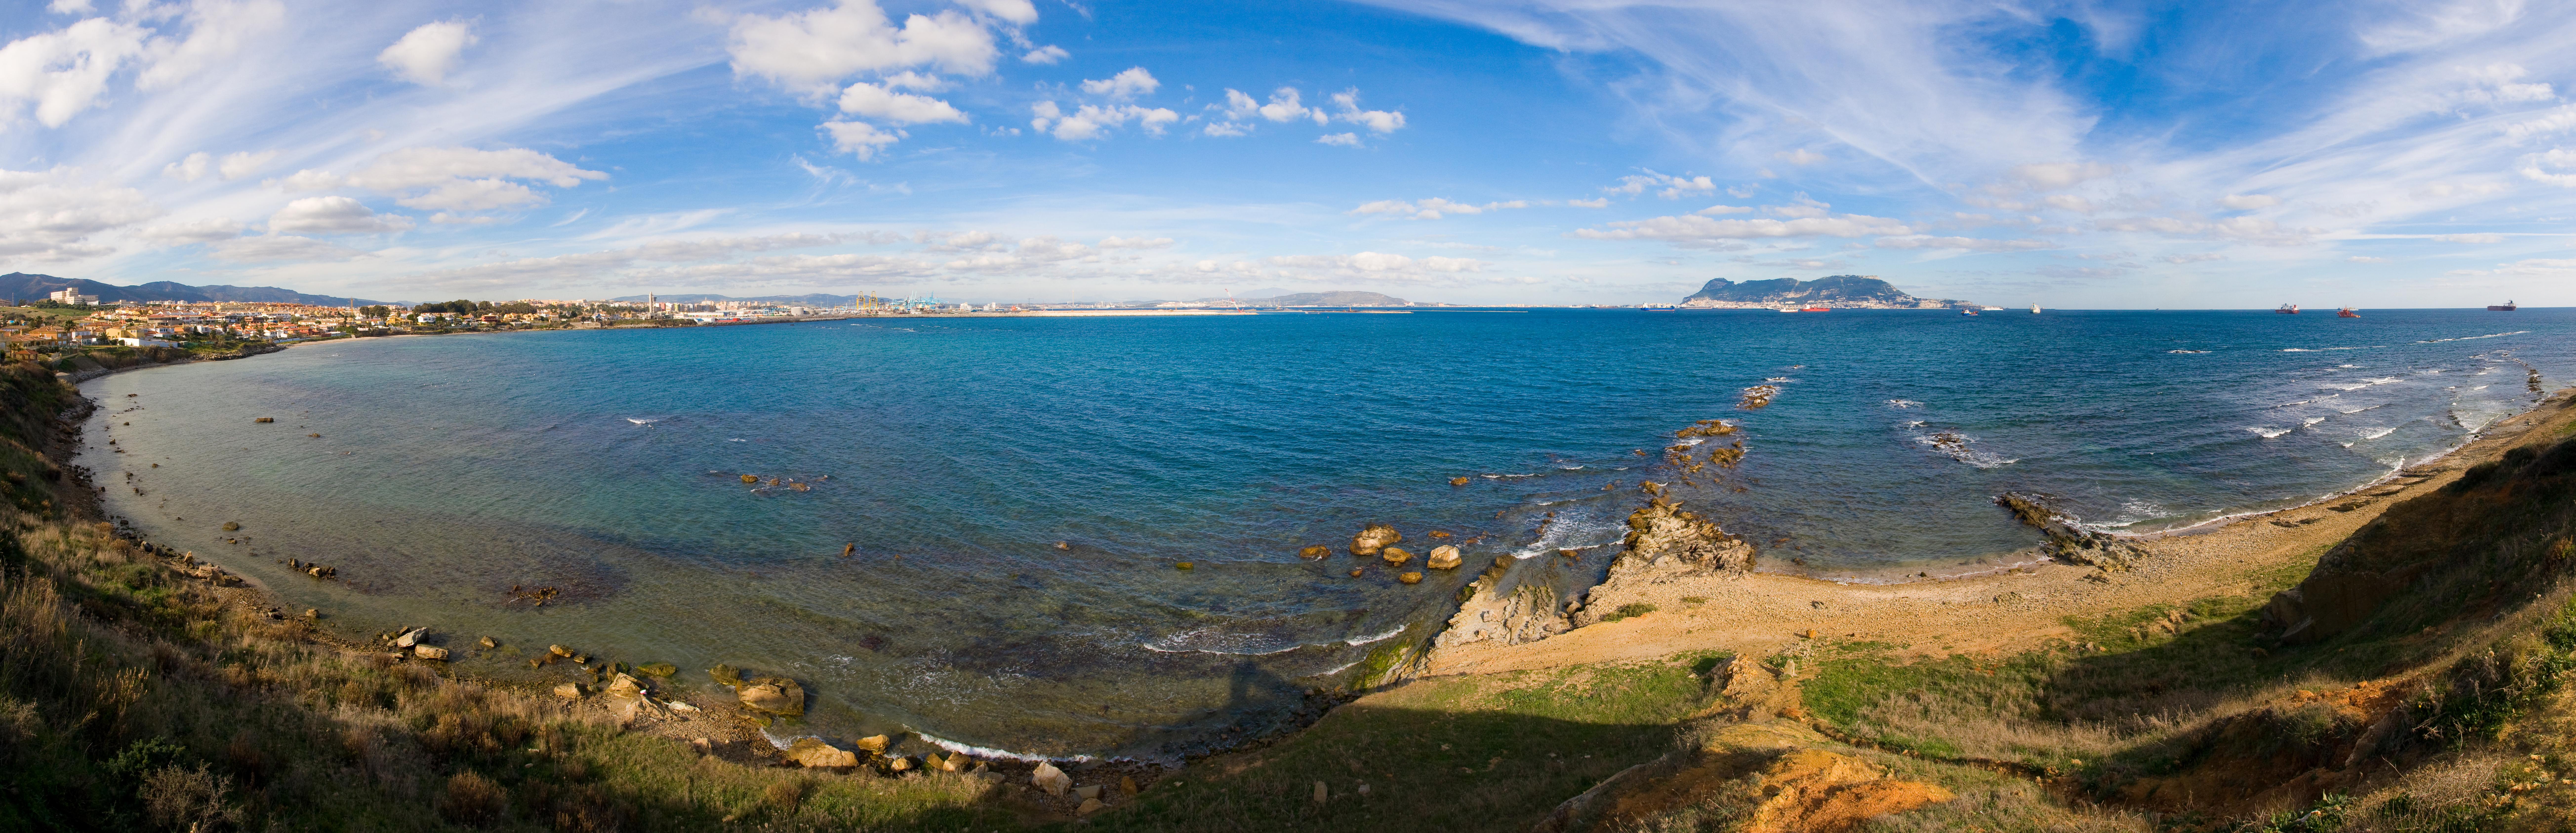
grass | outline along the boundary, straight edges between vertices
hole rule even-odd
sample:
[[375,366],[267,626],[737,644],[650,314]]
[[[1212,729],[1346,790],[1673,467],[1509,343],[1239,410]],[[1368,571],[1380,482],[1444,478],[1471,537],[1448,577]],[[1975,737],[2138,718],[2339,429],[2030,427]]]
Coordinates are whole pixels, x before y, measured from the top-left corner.
[[[1718,663],[1713,655],[1689,654],[1637,665],[1421,680],[1376,697],[1341,707],[1307,730],[1266,748],[1228,754],[1195,764],[1174,780],[1158,784],[1134,803],[1094,817],[1086,828],[1116,831],[1417,830],[1525,830],[1563,801],[1628,767],[1653,759],[1671,749],[1676,723],[1708,703],[1704,671]],[[1315,782],[1325,783],[1328,799],[1319,805],[1312,798]]]

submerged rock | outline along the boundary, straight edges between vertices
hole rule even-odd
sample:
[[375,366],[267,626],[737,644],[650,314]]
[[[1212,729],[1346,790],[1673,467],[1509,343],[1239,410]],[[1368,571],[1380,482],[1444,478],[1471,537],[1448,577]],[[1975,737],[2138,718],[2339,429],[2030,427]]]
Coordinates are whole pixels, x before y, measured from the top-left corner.
[[1431,549],[1425,566],[1432,569],[1453,569],[1461,565],[1463,561],[1460,551],[1456,546],[1446,545]]
[[1466,486],[1471,480],[1467,477],[1462,476],[1453,478],[1449,483],[1453,486]]
[[1356,556],[1377,555],[1381,550],[1402,540],[1401,534],[1390,525],[1373,523],[1368,525],[1352,539],[1350,547],[1352,554]]
[[2010,510],[2018,520],[2039,530],[2047,539],[2040,549],[2052,558],[2070,563],[2096,567],[2107,572],[2127,571],[2148,553],[2145,549],[2125,540],[2103,533],[2082,529],[2070,518],[2055,510],[2046,496],[2026,493],[2006,493],[1995,498],[1996,504]]
[[1399,566],[1410,560],[1412,555],[1409,551],[1395,547],[1385,547],[1380,554],[1382,559],[1390,566]]
[[804,714],[804,693],[800,685],[791,679],[770,677],[759,679],[739,688],[739,697],[744,706],[756,710],[784,716],[799,716]]
[[1320,545],[1303,547],[1299,552],[1300,558],[1313,559],[1320,559],[1330,555],[1330,548]]
[[1401,583],[1409,585],[1420,583],[1423,578],[1423,574],[1419,572],[1404,572],[1397,577]]
[[[719,664],[707,672],[715,682],[730,687],[740,687],[743,683],[738,670],[728,664]],[[561,651],[559,645],[556,650]]]

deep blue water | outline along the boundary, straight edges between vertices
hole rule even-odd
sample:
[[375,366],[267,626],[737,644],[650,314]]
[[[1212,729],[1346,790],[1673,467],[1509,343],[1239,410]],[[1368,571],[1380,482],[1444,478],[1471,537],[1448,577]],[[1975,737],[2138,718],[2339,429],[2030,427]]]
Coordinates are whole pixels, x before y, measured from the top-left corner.
[[[2091,525],[2142,532],[2307,501],[2454,447],[2492,421],[2576,376],[2576,313],[2367,310],[2363,319],[2253,312],[1675,312],[1548,310],[1145,318],[893,319],[747,327],[529,333],[331,342],[245,360],[130,372],[89,383],[108,437],[86,460],[112,488],[110,506],[148,534],[250,575],[353,635],[428,623],[459,648],[488,633],[506,648],[466,663],[484,674],[534,676],[514,652],[558,642],[631,662],[670,661],[692,670],[723,662],[807,679],[819,703],[805,729],[837,735],[912,730],[965,744],[1046,754],[1170,754],[1264,729],[1374,649],[1423,638],[1454,609],[1457,588],[1494,560],[1616,541],[1640,480],[1683,482],[1659,461],[1675,430],[1703,418],[1735,421],[1749,453],[1739,469],[1705,471],[1677,492],[1759,546],[1764,568],[1854,579],[1984,569],[2037,539],[1991,502],[2003,490],[2045,492]],[[1373,564],[1355,580],[1350,556],[1301,561],[1299,546],[1344,544],[1367,521],[1394,523],[1419,553],[1435,528],[1469,540],[1467,567],[1407,587]],[[1519,563],[1530,580],[1595,580],[1611,547]],[[290,556],[339,566],[342,582],[314,583],[270,561]],[[540,609],[508,596],[512,585],[563,587],[565,597]],[[1781,392],[1766,409],[1739,410],[1742,389],[1774,379]]]

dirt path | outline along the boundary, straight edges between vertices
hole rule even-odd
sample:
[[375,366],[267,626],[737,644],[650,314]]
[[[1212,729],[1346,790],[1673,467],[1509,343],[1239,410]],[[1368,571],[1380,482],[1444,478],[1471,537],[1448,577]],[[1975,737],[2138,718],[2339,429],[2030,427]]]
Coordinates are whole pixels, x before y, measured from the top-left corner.
[[2278,575],[2302,576],[2322,553],[2380,515],[2389,505],[2453,481],[2468,466],[2494,459],[2539,427],[2545,437],[2576,425],[2576,390],[2555,393],[2530,412],[2492,425],[2470,445],[2434,463],[2408,469],[2396,480],[2311,505],[2243,518],[2227,525],[2141,541],[2151,553],[2129,572],[2107,573],[2088,567],[2049,563],[1996,575],[1895,585],[1862,585],[1770,574],[1680,580],[1589,603],[1618,605],[1641,601],[1658,606],[1655,613],[1584,627],[1541,641],[1508,646],[1484,641],[1443,649],[1430,656],[1425,675],[1479,674],[1660,658],[1684,651],[1721,649],[1761,655],[1799,640],[1812,628],[1819,636],[1896,643],[1917,656],[2024,650],[2050,638],[2074,635],[2062,620],[2278,586]]

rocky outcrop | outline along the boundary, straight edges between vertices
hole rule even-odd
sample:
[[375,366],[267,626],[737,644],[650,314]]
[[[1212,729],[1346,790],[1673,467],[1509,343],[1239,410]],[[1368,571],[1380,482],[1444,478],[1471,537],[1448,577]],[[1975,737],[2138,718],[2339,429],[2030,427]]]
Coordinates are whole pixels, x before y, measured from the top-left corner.
[[1507,645],[1537,641],[1570,629],[1572,625],[1563,613],[1561,599],[1551,587],[1526,582],[1501,591],[1513,560],[1501,558],[1471,585],[1469,595],[1434,643],[1435,649],[1489,641]]
[[2085,530],[2075,524],[2073,520],[2051,507],[2046,496],[2022,493],[2006,493],[1996,498],[1995,502],[2011,511],[2020,521],[2039,530],[2047,538],[2041,550],[2050,557],[2064,562],[2095,567],[2112,572],[2126,571],[2147,554],[2147,550],[2125,540],[2104,533]]
[[1443,545],[1430,550],[1425,566],[1432,569],[1453,569],[1464,563],[1459,548],[1453,545]]
[[1681,508],[1681,502],[1666,499],[1658,489],[1649,503],[1632,513],[1627,520],[1629,530],[1623,541],[1623,550],[1610,567],[1610,580],[1656,580],[1660,578],[1721,573],[1740,574],[1751,571],[1757,558],[1751,545],[1719,528],[1715,523]]
[[785,716],[799,716],[804,714],[804,693],[800,685],[792,679],[769,677],[753,681],[741,687],[738,691],[741,703],[748,708],[767,713]]
[[1402,540],[1402,535],[1390,525],[1373,523],[1367,525],[1362,531],[1353,537],[1350,547],[1353,556],[1369,556],[1379,554],[1381,550]]
[[835,747],[819,739],[810,737],[798,739],[784,751],[788,759],[808,768],[821,768],[844,769],[857,767],[861,761],[856,753]]

